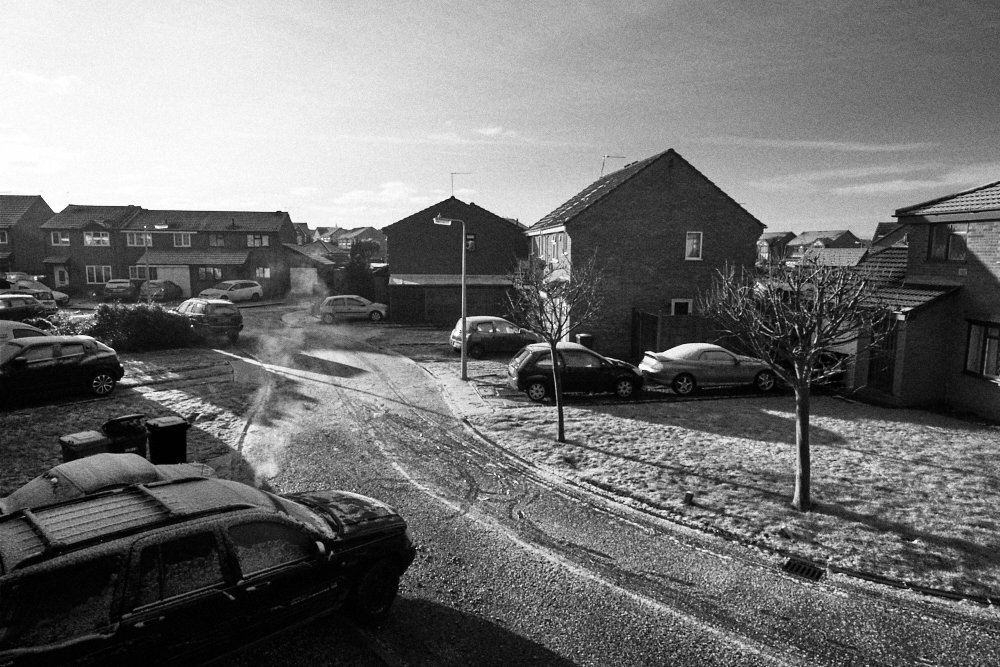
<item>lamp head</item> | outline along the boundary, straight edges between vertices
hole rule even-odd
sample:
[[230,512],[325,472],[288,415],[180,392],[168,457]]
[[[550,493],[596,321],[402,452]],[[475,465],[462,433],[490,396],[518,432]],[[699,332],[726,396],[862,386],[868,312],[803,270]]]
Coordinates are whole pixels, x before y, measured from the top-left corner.
[[439,214],[433,218],[433,223],[437,225],[450,226],[453,220],[449,218],[445,218]]

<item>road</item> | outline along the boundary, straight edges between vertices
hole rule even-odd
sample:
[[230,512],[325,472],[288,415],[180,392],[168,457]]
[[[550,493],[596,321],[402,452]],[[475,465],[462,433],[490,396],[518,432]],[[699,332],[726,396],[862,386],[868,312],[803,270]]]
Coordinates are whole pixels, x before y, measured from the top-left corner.
[[1000,664],[1000,622],[995,612],[924,599],[844,579],[813,582],[785,573],[768,556],[628,510],[582,493],[530,467],[475,434],[453,415],[437,380],[407,358],[365,344],[370,325],[325,326],[295,310],[248,310],[244,344],[263,365],[248,364],[240,373],[257,373],[265,384],[240,454],[262,483],[284,492],[332,485],[390,501],[407,518],[418,541],[418,556],[403,580],[399,601],[386,625],[373,630],[360,629],[338,617],[314,623],[228,663],[234,665],[370,664],[375,665],[967,665]]

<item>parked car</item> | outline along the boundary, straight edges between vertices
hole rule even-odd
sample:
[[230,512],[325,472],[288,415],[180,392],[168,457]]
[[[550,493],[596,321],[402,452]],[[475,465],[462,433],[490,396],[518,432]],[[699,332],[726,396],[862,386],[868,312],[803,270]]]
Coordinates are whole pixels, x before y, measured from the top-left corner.
[[395,509],[378,500],[342,491],[323,490],[277,495],[232,481],[209,478],[193,478],[136,484],[0,517],[0,665],[200,664],[342,608],[357,621],[376,622],[386,617],[398,592],[399,580],[414,559],[415,549],[407,524]]
[[85,389],[95,396],[102,397],[110,394],[124,374],[124,370],[114,349],[89,336],[74,335],[70,336],[43,336],[19,338],[0,344],[0,396],[7,397],[43,393],[61,389]]
[[32,295],[9,291],[0,291],[0,320],[23,321],[44,318],[47,313],[47,308]]
[[23,288],[12,288],[4,290],[0,290],[5,293],[12,293],[28,295],[34,297],[43,307],[44,312],[42,316],[47,316],[52,315],[58,312],[58,307],[53,294],[48,288],[40,289]]
[[647,381],[670,387],[678,394],[686,395],[700,387],[752,385],[761,391],[769,391],[775,387],[777,380],[774,371],[761,359],[737,354],[715,344],[703,343],[686,343],[661,352],[646,351],[639,367]]
[[[562,374],[562,390],[567,393],[613,393],[623,399],[634,398],[641,393],[643,385],[642,375],[636,367],[624,361],[605,357],[578,343],[560,342],[556,347]],[[507,369],[507,383],[510,388],[525,392],[532,401],[542,401],[554,395],[554,385],[551,349],[548,343],[533,343],[522,348],[511,360]]]
[[[46,293],[56,306],[61,307],[68,305],[70,298],[68,294],[55,290],[50,289],[47,285],[37,280],[22,278],[13,282],[12,287],[17,290],[21,291],[26,290],[31,290],[34,292]],[[36,296],[39,300],[45,302],[45,299]]]
[[216,473],[211,467],[200,463],[154,464],[142,456],[134,453],[97,453],[56,465],[43,474],[26,483],[9,495],[0,499],[0,514],[9,514],[20,509],[29,509],[50,505],[91,494],[134,484],[195,477],[215,477]]
[[229,280],[220,282],[211,288],[204,289],[197,295],[203,298],[222,299],[228,300],[233,302],[244,301],[260,301],[263,297],[263,288],[258,282],[246,280]]
[[103,300],[109,300],[132,301],[137,298],[138,288],[141,281],[130,279],[111,279],[104,284],[102,296]]
[[0,344],[14,339],[48,335],[48,332],[36,326],[18,321],[8,320],[0,320]]
[[184,301],[173,310],[187,318],[196,337],[203,339],[218,337],[225,337],[231,342],[236,342],[243,327],[243,317],[238,307],[229,301],[220,299],[211,299],[196,297]]
[[173,301],[181,299],[183,294],[183,289],[177,284],[169,280],[151,280],[143,282],[139,290],[138,296],[139,300],[146,300],[151,299],[158,302]]
[[320,319],[325,323],[330,324],[337,320],[346,319],[366,319],[377,322],[387,318],[388,305],[371,301],[358,295],[333,295],[325,298],[319,305],[318,312]]
[[[473,358],[480,358],[487,354],[498,352],[514,352],[531,343],[541,342],[541,337],[533,332],[518,327],[514,324],[500,317],[485,316],[466,317],[466,353]],[[459,319],[450,335],[449,341],[452,348],[457,352],[462,352],[462,320]]]

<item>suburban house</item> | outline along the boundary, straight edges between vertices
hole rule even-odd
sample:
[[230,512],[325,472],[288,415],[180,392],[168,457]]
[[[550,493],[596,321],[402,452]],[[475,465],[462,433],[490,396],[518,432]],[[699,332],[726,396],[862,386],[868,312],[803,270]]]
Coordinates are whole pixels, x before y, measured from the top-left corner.
[[41,229],[42,224],[55,214],[40,195],[0,195],[0,273],[12,271],[20,271],[33,275],[44,275],[46,271],[43,261],[46,253],[45,233]]
[[[866,394],[894,405],[911,406],[936,404],[995,418],[1000,412],[1000,181],[897,210],[894,215],[902,227],[892,233],[906,234],[906,267],[902,284],[886,287],[882,293],[897,311],[895,335],[865,358],[858,358],[857,374],[865,381]],[[872,255],[870,261],[891,250],[898,252],[899,245]]]
[[125,251],[126,236],[121,232],[124,225],[143,210],[137,206],[100,206],[71,204],[42,224],[41,229],[45,235],[46,251],[43,262],[46,267],[45,273],[53,278],[53,286],[57,289],[77,294],[98,291],[111,278],[130,278]]
[[757,243],[765,226],[672,149],[605,175],[528,228],[532,258],[553,265],[594,260],[604,275],[601,316],[579,332],[592,335],[596,350],[636,363],[647,349],[661,350],[679,343],[710,339],[711,327],[694,313],[698,293],[709,288],[717,271],[727,267],[753,269],[757,252]]
[[293,226],[295,230],[296,239],[295,242],[296,245],[303,245],[313,241],[313,231],[308,227],[308,223],[293,222]]
[[340,229],[333,239],[340,249],[347,251],[349,253],[354,244],[364,241],[370,241],[375,242],[378,246],[378,250],[372,258],[371,262],[384,262],[386,254],[386,237],[382,230],[372,227],[363,227],[355,229]]
[[252,279],[261,283],[266,296],[282,294],[289,288],[289,271],[283,244],[294,242],[295,232],[288,214],[283,212],[225,212],[145,210],[137,206],[98,206],[70,205],[41,226],[47,237],[47,254],[43,260],[54,277],[56,288],[65,287],[77,293],[99,292],[104,283],[113,278],[149,279],[168,279],[180,285],[186,297],[225,279]]
[[318,227],[314,230],[312,230],[312,241],[334,242],[338,234],[342,231],[340,227]]
[[862,248],[866,246],[864,242],[848,230],[834,230],[830,231],[813,231],[803,232],[787,243],[788,253],[788,261],[794,263],[802,261],[808,249],[813,248]]
[[763,267],[777,265],[784,263],[788,256],[788,243],[796,238],[796,234],[792,232],[764,232],[757,242],[757,264]]
[[[461,288],[464,258],[467,308],[467,315],[504,315],[507,311],[507,292],[511,285],[511,275],[524,266],[528,256],[528,241],[521,226],[472,203],[466,203],[451,197],[384,228],[389,266],[389,297],[390,315],[394,321],[452,324],[461,317]],[[437,216],[453,220],[450,226],[435,224],[433,219]]]

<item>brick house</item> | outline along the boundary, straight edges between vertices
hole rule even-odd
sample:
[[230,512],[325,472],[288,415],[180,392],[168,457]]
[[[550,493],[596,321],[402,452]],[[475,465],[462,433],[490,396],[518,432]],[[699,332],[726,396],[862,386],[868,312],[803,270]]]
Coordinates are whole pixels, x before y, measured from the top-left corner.
[[787,243],[788,253],[788,261],[793,262],[801,262],[808,249],[829,248],[863,248],[866,244],[849,230],[829,230],[827,231],[813,231],[803,232]]
[[510,276],[528,259],[528,241],[520,225],[476,205],[451,197],[384,228],[389,268],[389,302],[391,319],[400,322],[423,322],[452,325],[461,317],[462,225],[440,226],[432,222],[437,215],[465,222],[467,315],[504,315],[507,310],[506,294],[511,284]]
[[707,336],[708,328],[693,315],[698,293],[710,286],[716,270],[729,266],[752,269],[756,258],[756,244],[765,226],[671,148],[602,177],[530,227],[526,232],[531,241],[531,258],[557,265],[563,257],[585,261],[594,256],[606,279],[601,318],[588,324],[585,331],[593,335],[596,350],[637,363],[645,349],[659,349]]
[[335,236],[335,243],[341,249],[350,253],[352,246],[357,243],[364,241],[370,241],[375,242],[378,246],[378,250],[372,258],[372,262],[384,262],[386,255],[386,237],[382,230],[372,227],[363,227],[354,229],[342,229],[337,232]]
[[761,235],[757,242],[757,265],[764,267],[771,265],[778,265],[784,263],[789,254],[788,243],[796,238],[796,234],[792,232],[766,232]]
[[105,282],[113,278],[130,278],[125,250],[126,237],[120,231],[124,225],[137,216],[143,210],[137,206],[99,206],[71,204],[42,224],[41,229],[45,235],[46,250],[43,262],[46,267],[46,274],[53,277],[55,288],[76,294],[100,291]]
[[145,278],[148,265],[151,279],[169,279],[181,286],[186,297],[224,280],[235,279],[255,280],[262,285],[265,297],[284,295],[290,288],[289,256],[283,244],[295,244],[296,230],[287,212],[144,210],[128,221],[118,231],[127,274],[121,277]]
[[20,271],[33,275],[45,275],[45,266],[43,262],[46,250],[45,235],[40,226],[55,214],[40,195],[0,195],[0,273],[10,271]]
[[907,236],[905,279],[901,285],[886,291],[890,301],[896,289],[911,300],[912,308],[898,308],[896,335],[865,359],[858,358],[859,374],[867,380],[866,393],[895,405],[922,405],[937,404],[994,418],[1000,413],[1000,181],[897,210],[894,214],[901,226],[895,233]]

